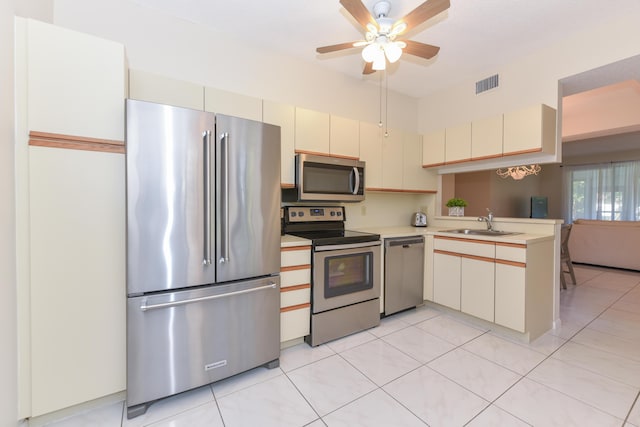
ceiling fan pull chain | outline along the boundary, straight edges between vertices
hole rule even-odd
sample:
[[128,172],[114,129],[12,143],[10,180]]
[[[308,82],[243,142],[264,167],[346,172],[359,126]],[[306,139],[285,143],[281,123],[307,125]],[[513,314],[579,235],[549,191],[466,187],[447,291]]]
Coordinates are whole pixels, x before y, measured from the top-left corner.
[[378,125],[381,129],[383,127],[382,114],[382,74],[379,74],[379,121]]
[[384,136],[387,137],[389,136],[388,129],[388,74],[386,70],[386,69],[382,72],[384,72],[385,78],[385,131]]

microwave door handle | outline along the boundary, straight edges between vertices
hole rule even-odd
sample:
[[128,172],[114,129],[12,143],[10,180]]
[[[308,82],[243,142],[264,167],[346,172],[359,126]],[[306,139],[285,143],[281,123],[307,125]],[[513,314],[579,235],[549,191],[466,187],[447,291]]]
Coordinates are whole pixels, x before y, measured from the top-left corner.
[[211,130],[207,130],[203,132],[203,157],[204,175],[203,179],[204,203],[204,230],[203,265],[211,265],[211,214],[210,210],[211,202],[211,150]]
[[357,167],[353,167],[352,173],[354,177],[355,184],[353,186],[352,194],[356,195],[358,193],[360,185],[360,178],[359,174],[358,169]]

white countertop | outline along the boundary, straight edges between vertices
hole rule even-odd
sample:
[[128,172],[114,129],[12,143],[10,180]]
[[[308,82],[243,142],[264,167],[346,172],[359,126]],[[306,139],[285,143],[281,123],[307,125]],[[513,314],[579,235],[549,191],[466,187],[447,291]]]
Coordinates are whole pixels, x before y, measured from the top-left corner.
[[295,236],[291,235],[283,235],[285,236],[281,236],[281,247],[286,247],[305,246],[309,246],[313,243],[310,240]]
[[394,227],[367,227],[354,230],[378,234],[383,238],[402,237],[416,235],[436,235],[466,239],[471,240],[479,240],[523,244],[527,244],[547,240],[554,240],[554,234],[519,233],[510,235],[500,236],[470,235],[443,232],[443,230],[450,230],[456,227],[442,227],[434,226],[422,227],[400,226]]

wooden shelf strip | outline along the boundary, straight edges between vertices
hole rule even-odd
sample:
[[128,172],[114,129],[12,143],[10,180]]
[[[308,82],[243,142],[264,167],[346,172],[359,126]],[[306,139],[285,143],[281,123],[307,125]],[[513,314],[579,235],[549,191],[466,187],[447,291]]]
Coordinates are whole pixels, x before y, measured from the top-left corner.
[[310,303],[302,303],[304,304],[300,304],[292,306],[284,307],[280,309],[281,314],[282,313],[306,308],[310,308]]
[[123,154],[125,153],[125,146],[124,141],[109,140],[79,136],[33,131],[29,131],[29,145],[34,146],[91,151],[105,152]]

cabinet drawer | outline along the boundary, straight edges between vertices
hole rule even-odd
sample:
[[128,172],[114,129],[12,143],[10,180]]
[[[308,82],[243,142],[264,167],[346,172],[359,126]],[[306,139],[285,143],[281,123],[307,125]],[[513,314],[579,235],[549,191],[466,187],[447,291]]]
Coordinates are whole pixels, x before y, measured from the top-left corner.
[[310,246],[299,246],[293,247],[281,248],[281,267],[293,266],[298,265],[305,265],[310,264]]
[[309,335],[310,331],[310,307],[302,307],[304,308],[281,312],[281,334],[280,341],[283,342]]
[[436,236],[434,243],[434,249],[461,254],[474,255],[483,257],[494,258],[495,254],[495,246],[494,242],[476,241],[453,238],[443,238]]
[[497,243],[495,250],[496,254],[495,256],[497,260],[512,261],[522,263],[526,263],[526,245],[505,244],[501,244]]
[[281,303],[280,307],[283,308],[294,306],[307,303],[310,303],[310,285],[301,285],[300,287],[292,288],[287,289],[287,288],[281,290]]
[[280,275],[281,281],[281,288],[304,284],[310,284],[310,268],[306,267],[305,268],[296,270],[282,271]]

